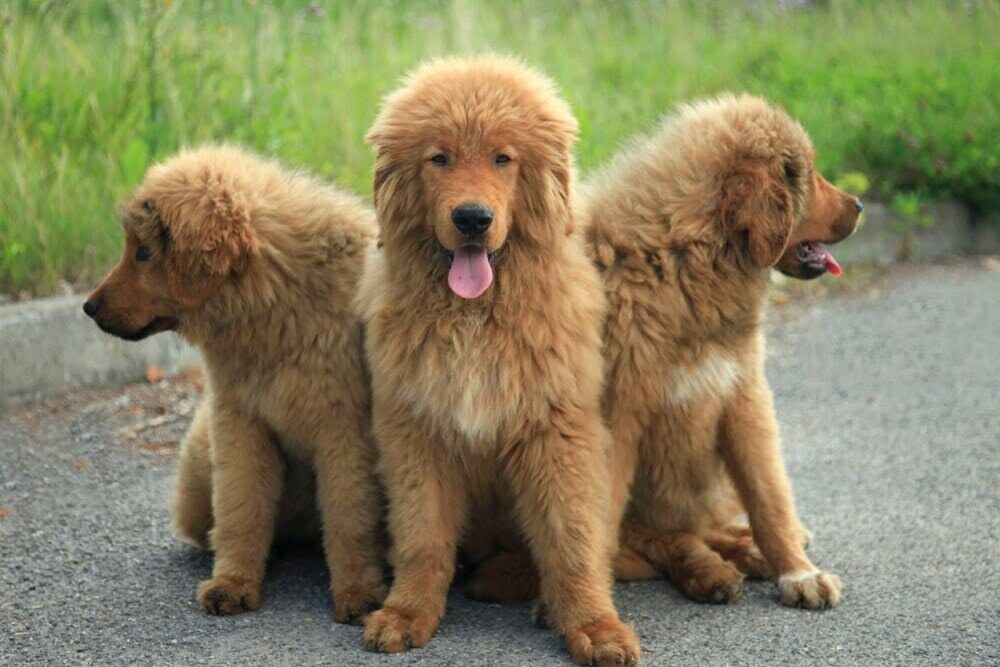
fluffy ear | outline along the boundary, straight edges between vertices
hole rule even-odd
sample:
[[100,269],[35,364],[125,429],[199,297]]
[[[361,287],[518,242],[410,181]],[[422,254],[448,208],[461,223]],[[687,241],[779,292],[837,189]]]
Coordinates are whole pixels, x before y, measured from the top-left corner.
[[573,190],[575,186],[575,173],[570,140],[541,143],[531,151],[526,150],[522,153],[523,163],[519,173],[518,196],[520,209],[526,217],[543,223],[519,226],[519,231],[541,245],[550,243],[555,236],[570,236],[574,230]]
[[731,174],[724,183],[721,206],[727,226],[735,233],[745,235],[748,253],[753,264],[759,268],[771,268],[780,258],[790,238],[794,222],[794,211],[790,193],[782,173],[774,174],[764,166],[754,167]]
[[383,191],[387,188],[389,179],[393,171],[393,165],[386,151],[379,149],[376,154],[375,167],[373,181],[373,202],[374,206],[378,211],[380,202],[383,198]]
[[405,236],[413,226],[423,219],[420,213],[424,205],[418,189],[408,188],[404,185],[412,180],[411,169],[401,162],[387,150],[379,148],[376,156],[373,183],[373,202],[377,215],[377,220],[379,228],[378,247],[383,247],[387,241],[392,244],[394,238]]
[[251,228],[249,206],[226,189],[199,193],[173,206],[168,203],[161,210],[168,236],[166,255],[169,287],[174,296],[196,302],[202,302],[231,275],[240,271],[258,250],[258,242]]

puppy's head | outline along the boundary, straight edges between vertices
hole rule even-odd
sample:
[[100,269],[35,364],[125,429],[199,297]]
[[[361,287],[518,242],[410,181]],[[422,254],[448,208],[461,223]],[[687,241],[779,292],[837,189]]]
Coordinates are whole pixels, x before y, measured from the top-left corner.
[[839,276],[840,268],[832,254],[820,245],[837,243],[851,235],[856,229],[862,206],[859,199],[832,186],[815,168],[813,149],[805,131],[782,110],[754,98],[744,97],[735,102],[733,112],[734,130],[739,136],[742,156],[733,163],[724,181],[721,205],[729,231],[736,233],[753,265],[758,268],[774,267],[791,277],[810,279],[828,272]]
[[779,271],[791,277],[807,280],[818,277],[828,272],[835,276],[840,275],[841,269],[830,251],[821,244],[834,244],[850,236],[857,228],[859,217],[863,207],[860,199],[832,186],[813,166],[810,160],[809,190],[804,213],[799,223],[795,226],[784,251],[775,266]]
[[544,246],[567,232],[572,174],[571,150],[578,127],[566,104],[558,96],[551,81],[515,61],[493,56],[431,62],[410,75],[401,88],[387,97],[367,138],[377,150],[373,193],[384,244],[398,250],[421,248],[448,270],[448,285],[462,298],[477,298],[489,288],[502,250],[509,243],[523,242]]
[[239,159],[236,150],[220,148],[184,153],[148,171],[143,182],[120,207],[119,216],[125,235],[125,247],[122,259],[85,302],[84,310],[103,331],[128,340],[139,340],[161,331],[175,329],[217,292],[226,279],[243,266],[257,247],[249,223],[249,207],[228,177],[234,159]]

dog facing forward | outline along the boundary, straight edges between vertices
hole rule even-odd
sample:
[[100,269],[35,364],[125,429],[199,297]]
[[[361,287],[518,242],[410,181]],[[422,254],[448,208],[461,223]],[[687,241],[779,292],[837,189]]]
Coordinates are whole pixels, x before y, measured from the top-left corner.
[[266,560],[274,535],[297,535],[315,528],[317,498],[325,553],[330,571],[336,621],[359,623],[384,595],[379,530],[381,504],[369,431],[370,396],[360,326],[352,307],[364,256],[375,237],[373,214],[352,197],[233,147],[211,146],[184,152],[151,169],[120,211],[126,246],[122,260],[85,303],[84,309],[105,332],[134,341],[164,330],[174,330],[202,351],[208,382],[207,392],[182,445],[172,507],[174,530],[189,543],[215,549],[213,576],[198,587],[197,598],[210,613],[231,614],[259,607]]
[[511,510],[541,572],[541,596],[548,622],[565,637],[570,654],[578,663],[617,664],[636,662],[640,650],[632,630],[620,621],[612,603],[606,473],[609,439],[600,417],[601,374],[600,335],[605,303],[597,273],[571,229],[575,120],[549,80],[513,61],[493,57],[433,62],[412,73],[401,89],[387,97],[368,137],[376,150],[374,194],[382,247],[369,258],[359,295],[373,382],[374,427],[389,504],[388,520],[396,579],[383,606],[366,623],[365,642],[370,649],[395,652],[427,644],[442,618],[458,549],[468,529],[488,519],[473,508],[489,507],[496,498]]

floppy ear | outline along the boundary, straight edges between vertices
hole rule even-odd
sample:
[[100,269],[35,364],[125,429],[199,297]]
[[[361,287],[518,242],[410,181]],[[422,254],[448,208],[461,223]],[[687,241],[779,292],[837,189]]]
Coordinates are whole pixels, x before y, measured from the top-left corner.
[[373,201],[374,207],[378,210],[380,201],[383,197],[383,191],[387,188],[389,179],[393,171],[393,165],[386,151],[378,149],[376,156],[373,183]]
[[774,174],[764,165],[754,167],[731,174],[724,183],[721,206],[727,226],[735,233],[745,235],[748,253],[754,265],[760,268],[768,268],[775,265],[783,253],[791,235],[794,222],[794,211],[790,193],[782,173]]
[[168,282],[171,293],[177,297],[197,304],[210,296],[229,276],[240,271],[258,250],[258,242],[250,226],[250,207],[224,188],[216,191],[201,192],[173,207],[167,206],[162,212],[169,239],[166,250]]
[[410,169],[387,150],[378,147],[373,180],[373,199],[379,231],[377,246],[382,248],[386,242],[405,235],[422,220],[423,203],[419,191],[414,188],[408,188],[404,185],[411,181]]

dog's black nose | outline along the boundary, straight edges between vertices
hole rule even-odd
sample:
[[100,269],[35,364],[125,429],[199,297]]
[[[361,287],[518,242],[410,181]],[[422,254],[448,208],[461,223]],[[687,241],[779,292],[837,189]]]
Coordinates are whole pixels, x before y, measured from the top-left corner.
[[455,226],[462,234],[469,236],[475,236],[484,233],[489,227],[493,220],[493,212],[488,206],[481,204],[462,204],[453,209],[452,214],[452,219]]
[[91,318],[94,318],[97,314],[99,310],[99,304],[95,301],[86,301],[83,305],[83,310],[86,315]]
[[861,198],[856,198],[856,209],[859,214],[863,211],[863,205],[860,199]]

